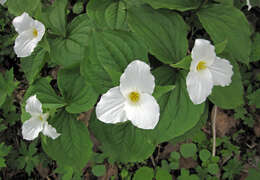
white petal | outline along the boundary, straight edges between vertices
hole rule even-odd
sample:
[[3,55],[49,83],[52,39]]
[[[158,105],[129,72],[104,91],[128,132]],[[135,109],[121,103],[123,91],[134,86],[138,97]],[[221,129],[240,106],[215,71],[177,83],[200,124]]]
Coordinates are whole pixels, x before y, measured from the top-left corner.
[[32,33],[30,31],[26,31],[17,36],[15,43],[14,50],[18,58],[19,57],[25,57],[30,56],[36,46],[38,42],[37,39],[34,39]]
[[30,29],[32,29],[32,28],[34,24],[34,20],[27,14],[29,13],[24,12],[23,14],[14,18],[12,24],[13,22],[13,27],[14,25],[15,29],[19,34]]
[[56,129],[50,125],[49,125],[47,121],[45,121],[42,133],[47,136],[53,139],[55,139],[61,135],[62,134],[57,133]]
[[3,5],[5,5],[3,4],[7,1],[5,0],[0,0],[0,4]]
[[139,104],[134,105],[130,103],[127,102],[125,108],[126,113],[127,115],[127,119],[131,121],[133,125],[137,126],[138,128],[147,129],[154,129],[157,124],[159,120],[160,112],[160,108],[157,102],[154,97],[149,94],[142,93],[140,97],[140,102],[137,103]]
[[33,140],[38,137],[39,133],[43,130],[43,121],[42,121],[36,117],[33,117],[23,123],[22,128],[22,135],[24,139],[29,140]]
[[136,90],[141,93],[145,93],[152,94],[154,90],[155,84],[155,79],[153,75],[151,74],[150,70],[150,66],[143,62],[139,60],[135,60],[129,64],[120,78],[120,89],[121,91],[125,97],[132,91]]
[[228,60],[217,57],[213,64],[209,67],[209,69],[212,75],[214,85],[226,86],[230,84],[232,80],[231,79],[231,78],[233,74],[233,70],[232,69],[233,67]]
[[45,27],[44,24],[43,24],[40,22],[36,20],[34,20],[34,27],[37,31],[38,32],[38,36],[36,37],[36,41],[40,41],[44,35],[45,31]]
[[125,99],[120,91],[120,88],[118,87],[113,87],[115,88],[111,88],[107,93],[103,94],[101,98],[96,107],[96,112],[97,118],[101,121],[105,123],[115,123],[127,121],[126,116],[124,109]]
[[26,106],[25,108],[26,112],[30,113],[32,117],[33,116],[38,116],[42,114],[42,106],[41,102],[37,99],[36,95],[29,97],[27,101],[26,102]]
[[248,9],[249,12],[252,7],[250,1],[251,0],[247,0],[246,5],[247,3]]
[[215,59],[216,55],[215,51],[215,47],[212,45],[211,45],[210,41],[202,39],[196,39],[195,42],[194,46],[191,53],[192,61],[191,66],[191,70],[195,70],[197,65],[199,62],[200,61],[204,61],[206,64],[206,66],[210,66],[213,62]]
[[186,82],[187,88],[188,93],[191,100],[194,104],[199,104],[203,103],[206,99],[211,93],[213,87],[213,83],[212,76],[209,70],[207,69],[202,72],[189,72],[186,78]]

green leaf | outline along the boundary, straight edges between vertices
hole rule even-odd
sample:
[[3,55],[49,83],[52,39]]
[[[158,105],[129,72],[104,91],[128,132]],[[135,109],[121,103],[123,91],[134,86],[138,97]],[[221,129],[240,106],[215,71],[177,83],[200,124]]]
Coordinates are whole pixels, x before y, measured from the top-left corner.
[[169,92],[175,88],[175,86],[173,85],[170,85],[166,86],[156,86],[154,91],[153,94],[154,98],[157,99],[158,99],[163,95]]
[[168,171],[164,169],[160,168],[158,169],[157,170],[156,175],[156,179],[161,180],[172,180],[172,177]]
[[70,166],[76,169],[80,170],[85,167],[91,156],[92,148],[92,143],[90,139],[88,130],[86,126],[81,122],[77,120],[75,115],[69,114],[62,110],[56,114],[53,118],[49,120],[49,123],[55,127],[58,133],[62,133],[58,138],[54,140],[45,136],[42,136],[42,145],[45,152],[53,159],[63,166]]
[[234,73],[232,77],[232,83],[228,86],[223,87],[219,86],[214,86],[214,87],[210,96],[209,97],[210,100],[215,104],[220,107],[224,109],[232,109],[244,104],[244,100],[243,97],[244,91],[243,87],[240,73],[238,65],[230,56],[228,59],[233,66],[233,71]]
[[105,175],[106,170],[105,165],[95,165],[92,169],[93,174],[96,176],[101,176]]
[[213,175],[217,175],[219,171],[219,168],[217,164],[215,163],[213,164],[209,164],[207,168],[208,172],[212,174]]
[[194,157],[196,155],[197,149],[196,145],[192,143],[188,143],[190,144],[182,144],[180,147],[180,151],[183,157],[185,158]]
[[95,104],[98,98],[98,94],[94,91],[92,87],[86,84],[83,78],[80,74],[80,70],[79,67],[75,67],[77,68],[63,69],[59,70],[58,75],[58,86],[61,92],[61,93],[65,100],[67,104],[66,110],[70,113],[78,113],[85,112],[92,108]]
[[82,13],[84,10],[84,6],[83,2],[78,2],[74,4],[73,9],[72,8],[73,13],[78,14]]
[[192,59],[190,55],[189,55],[187,56],[186,56],[180,61],[174,64],[169,65],[171,66],[171,67],[183,69],[188,70],[190,69],[190,66]]
[[187,33],[187,26],[182,18],[178,13],[166,10],[155,10],[147,6],[142,6],[140,7],[134,7],[128,10],[129,11],[128,22],[131,30],[144,39],[145,42],[149,48],[149,51],[158,58],[161,62],[168,64],[176,63],[186,55],[188,46],[187,37],[186,39]]
[[152,6],[152,7],[156,9],[163,8],[167,8],[172,10],[185,11],[189,10],[196,9],[201,5],[202,1],[202,0],[169,0],[161,0],[157,1],[153,0],[142,0],[145,2]]
[[139,59],[148,62],[147,57],[147,51],[144,45],[142,45],[142,42],[131,33],[122,31],[107,31],[99,32],[93,31],[89,41],[90,45],[86,57],[82,63],[81,68],[81,73],[90,84],[94,87],[95,91],[101,93],[105,93],[109,89],[119,84],[119,79],[121,75],[124,71],[128,64],[134,60]]
[[155,146],[151,141],[149,137],[148,130],[144,130],[134,127],[128,120],[128,122],[112,125],[114,124],[106,124],[100,121],[96,117],[94,112],[92,115],[90,122],[90,129],[102,145],[101,148],[106,155],[116,161],[125,162],[132,162],[141,161],[147,158],[151,155],[154,150]]
[[[201,119],[201,117],[204,112],[205,108],[205,104],[195,105],[192,103],[187,92],[185,77],[186,77],[186,73],[181,72],[174,76],[168,74],[172,79],[176,78],[175,87],[172,91],[164,95],[159,98],[158,102],[160,106],[160,118],[159,122],[153,131],[151,131],[151,137],[155,138],[155,141],[159,143],[161,142],[168,141],[174,138],[180,137],[196,126]],[[168,68],[162,68],[161,71],[162,71]],[[159,78],[155,75],[155,79]]]
[[204,162],[208,160],[209,159],[211,155],[209,151],[206,149],[204,149],[200,151],[199,154],[200,159]]
[[248,172],[248,175],[246,179],[244,180],[256,180],[260,179],[260,174],[259,169],[254,168],[250,168]]
[[170,158],[176,161],[178,161],[180,158],[180,154],[177,152],[172,152],[170,156]]
[[221,54],[225,49],[227,45],[228,41],[227,40],[223,40],[225,41],[219,43],[215,45],[215,51],[217,55]]
[[253,38],[252,50],[250,58],[250,62],[254,62],[260,60],[260,33],[256,33]]
[[[60,36],[65,37],[66,35],[66,14],[67,0],[57,0],[56,2],[55,0],[51,7],[44,9],[46,11],[44,11],[41,19],[48,28],[50,28],[53,33]],[[33,4],[32,1],[31,3]]]
[[32,16],[36,15],[37,11],[40,11],[41,9],[41,1],[39,0],[34,0],[33,2],[30,0],[9,0],[5,3],[7,3],[8,11],[12,14],[16,16],[20,16],[23,12],[27,12],[28,13]]
[[45,54],[46,56],[47,51],[46,51],[42,49],[37,49],[39,50],[35,50],[31,56],[24,58],[21,59],[21,67],[23,71],[25,74],[27,81],[28,79],[29,84],[32,84],[37,78],[46,61]]
[[87,10],[88,14],[91,19],[94,20],[98,27],[102,28],[103,29],[107,27],[107,28],[116,29],[123,29],[125,28],[126,18],[126,4],[124,1],[114,0],[103,0],[95,1],[97,0],[92,0],[88,3]]
[[11,97],[13,93],[13,92],[18,85],[18,82],[14,81],[14,76],[13,69],[8,70],[10,71],[6,71],[4,77],[0,72],[0,88],[1,86],[0,91],[0,105],[1,107],[4,103],[7,97]]
[[154,176],[153,173],[154,175],[153,169],[146,167],[142,167],[138,169],[134,175],[133,180],[152,180]]
[[222,42],[226,40],[228,41],[225,51],[232,54],[236,60],[248,64],[249,62],[249,57],[251,49],[250,31],[248,22],[243,13],[237,9],[231,6],[215,5],[200,10],[197,14],[203,26],[209,34],[215,45],[216,44]]
[[86,14],[85,14],[77,16],[68,26],[67,29],[66,37],[59,37],[54,39],[50,38],[49,39],[50,44],[51,48],[50,57],[51,55],[51,60],[57,64],[61,65],[65,67],[70,67],[80,63],[83,59],[85,55],[85,51],[88,45],[89,38],[89,34],[93,27],[91,22]]
[[257,107],[255,108],[260,108],[260,100],[259,102],[260,96],[260,89],[258,89],[251,94],[247,96],[249,100],[249,105],[254,105]]

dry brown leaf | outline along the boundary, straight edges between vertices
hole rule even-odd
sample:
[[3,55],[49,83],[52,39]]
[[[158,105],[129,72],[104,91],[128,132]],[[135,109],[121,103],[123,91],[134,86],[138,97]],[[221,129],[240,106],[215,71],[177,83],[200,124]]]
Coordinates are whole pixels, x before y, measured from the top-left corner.
[[[238,121],[233,118],[234,117],[229,117],[224,111],[218,108],[217,114],[216,117],[216,130],[217,136],[222,137],[228,134],[232,128],[236,127],[236,126],[238,122]],[[211,115],[213,119],[213,114],[214,114],[212,110]]]

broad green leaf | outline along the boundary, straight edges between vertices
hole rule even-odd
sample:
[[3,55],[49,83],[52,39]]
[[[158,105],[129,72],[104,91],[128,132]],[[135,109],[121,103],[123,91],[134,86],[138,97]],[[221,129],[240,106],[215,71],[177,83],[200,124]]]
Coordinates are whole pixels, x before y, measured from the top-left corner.
[[255,108],[260,108],[260,100],[259,102],[260,98],[260,89],[257,89],[257,90],[252,93],[253,94],[248,95],[249,103],[249,105],[254,105],[257,107]]
[[260,179],[260,172],[258,167],[258,169],[256,168],[250,168],[248,171],[248,175],[246,179],[244,180],[256,180]]
[[92,87],[86,84],[83,78],[80,74],[80,70],[79,67],[75,67],[77,68],[63,69],[59,70],[58,75],[58,86],[61,92],[61,93],[65,100],[67,104],[66,110],[70,113],[78,113],[87,111],[93,107],[96,102],[98,98],[98,94],[94,91]]
[[254,62],[260,60],[260,33],[256,33],[253,38],[252,50],[250,58],[250,62]]
[[154,8],[157,9],[161,8],[165,8],[173,10],[184,11],[195,9],[196,9],[200,6],[203,1],[201,0],[157,0],[159,1],[151,0],[143,0],[143,1],[148,3],[149,4]]
[[218,2],[224,5],[226,5],[233,6],[233,2],[234,4],[233,0],[215,0]]
[[32,84],[37,78],[46,61],[46,57],[45,56],[47,51],[46,51],[43,49],[39,49],[34,52],[33,53],[31,56],[24,58],[21,59],[21,67],[23,71],[25,74],[27,81],[28,79],[29,84]]
[[177,77],[177,73],[174,70],[174,69],[168,66],[164,65],[162,66],[161,66],[153,70],[152,73],[155,77],[155,84],[157,85],[164,86],[176,84],[175,83]]
[[[200,121],[205,109],[205,104],[195,105],[192,103],[187,92],[185,77],[186,77],[186,73],[181,72],[177,74],[177,76],[171,78],[176,78],[175,87],[172,91],[164,95],[159,98],[158,102],[160,106],[160,118],[159,122],[153,131],[151,131],[151,138],[155,138],[155,141],[159,143],[161,142],[168,141],[172,139],[183,135],[196,126],[199,121]],[[163,71],[163,69],[160,70]],[[154,77],[157,78],[157,76]]]
[[190,144],[182,144],[180,147],[180,151],[183,157],[185,158],[194,157],[196,155],[197,149],[196,145],[192,143],[188,143]]
[[69,0],[56,0],[52,5],[52,6],[45,9],[44,10],[46,11],[44,11],[41,19],[47,27],[51,29],[51,31],[55,34],[63,37],[63,39],[66,35],[66,14],[67,1]]
[[87,10],[88,14],[91,19],[97,24],[97,26],[103,29],[105,28],[118,29],[123,29],[125,28],[126,18],[126,4],[124,1],[116,0],[103,0],[95,1],[97,0],[92,0],[88,3]]
[[128,10],[129,11],[128,20],[129,25],[131,30],[144,39],[145,42],[149,48],[150,53],[157,57],[161,62],[168,64],[176,63],[186,55],[188,46],[187,37],[186,39],[187,33],[187,26],[182,18],[178,13],[166,10],[155,10],[148,6],[143,6],[139,7],[134,7]]
[[153,95],[155,99],[158,99],[163,95],[169,92],[175,88],[175,86],[173,85],[169,85],[167,86],[156,86],[154,90]]
[[124,71],[128,64],[134,60],[139,59],[147,62],[147,51],[145,47],[139,39],[135,37],[132,33],[128,32],[120,31],[98,31],[100,32],[93,31],[90,37],[91,37],[89,41],[90,45],[88,49],[86,57],[82,63],[81,67],[81,71],[82,75],[86,78],[87,82],[91,83],[95,90],[100,93],[105,93],[109,89],[119,84],[119,79],[121,75]]
[[161,180],[172,180],[172,177],[170,173],[166,170],[162,168],[158,168],[160,169],[157,169],[156,175],[156,179]]
[[209,164],[207,168],[208,172],[212,174],[213,175],[217,175],[219,171],[219,169],[218,164],[214,163],[215,164]]
[[137,171],[136,171],[134,175],[133,180],[152,180],[154,176],[154,172],[152,168],[144,167],[139,168]]
[[8,11],[12,14],[16,16],[20,16],[23,12],[26,12],[30,14],[30,16],[34,16],[41,11],[41,1],[39,0],[9,0],[5,3],[7,3]]
[[149,137],[148,130],[144,130],[134,127],[129,121],[124,123],[116,124],[106,124],[100,121],[96,118],[95,113],[93,113],[90,122],[90,129],[101,144],[101,148],[104,153],[110,158],[116,161],[123,162],[138,162],[143,160],[147,158],[151,155],[154,150],[155,146],[151,141]]
[[49,38],[51,49],[50,55],[52,59],[51,60],[56,63],[65,67],[68,67],[73,66],[80,63],[84,57],[86,48],[88,47],[89,34],[92,28],[91,22],[86,14],[85,14],[78,16],[68,25],[67,30],[66,37],[60,37],[53,39]]
[[215,45],[215,51],[217,55],[221,54],[225,49],[227,45],[228,41],[227,40],[223,40],[225,41],[219,43]]
[[86,126],[81,122],[77,120],[75,115],[68,114],[66,111],[62,110],[56,114],[53,118],[49,120],[49,123],[55,127],[58,133],[62,133],[58,138],[54,140],[45,136],[42,136],[42,145],[45,152],[53,159],[57,161],[57,163],[63,166],[70,166],[77,170],[80,170],[85,167],[91,156],[92,150],[92,143],[90,139],[88,130]]
[[213,87],[211,95],[209,97],[210,100],[215,104],[220,107],[224,109],[232,109],[244,104],[244,100],[243,95],[244,95],[244,91],[243,87],[240,73],[238,64],[230,57],[231,58],[225,58],[231,61],[230,62],[233,66],[233,71],[234,73],[232,77],[232,81],[230,85],[228,86],[223,87],[219,86],[215,86]]
[[175,64],[171,64],[170,66],[176,68],[178,68],[188,70],[190,69],[190,66],[192,59],[190,55],[186,56],[182,59],[182,60]]
[[237,9],[231,6],[215,5],[200,10],[197,14],[203,26],[214,42],[216,44],[227,40],[227,44],[225,52],[231,53],[234,58],[239,61],[248,64],[249,62],[249,57],[251,49],[250,31],[248,22],[243,13]]

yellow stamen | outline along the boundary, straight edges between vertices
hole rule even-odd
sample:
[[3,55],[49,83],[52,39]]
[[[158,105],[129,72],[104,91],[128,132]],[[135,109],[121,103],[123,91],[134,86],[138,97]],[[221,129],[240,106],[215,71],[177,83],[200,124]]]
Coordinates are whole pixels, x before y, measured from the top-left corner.
[[133,103],[137,103],[138,102],[140,98],[140,94],[137,92],[133,92],[135,91],[132,92],[128,95],[130,99]]
[[207,69],[206,63],[204,61],[200,61],[197,66],[197,68],[196,66],[197,71],[204,70],[206,67]]
[[36,37],[38,36],[38,32],[37,29],[34,28],[33,31],[33,36]]
[[41,115],[40,114],[39,118],[42,122],[43,120],[43,116]]

